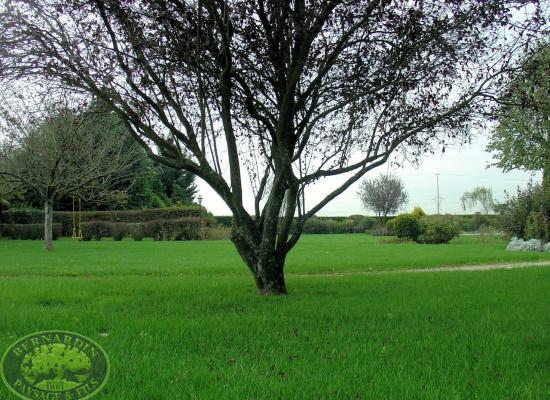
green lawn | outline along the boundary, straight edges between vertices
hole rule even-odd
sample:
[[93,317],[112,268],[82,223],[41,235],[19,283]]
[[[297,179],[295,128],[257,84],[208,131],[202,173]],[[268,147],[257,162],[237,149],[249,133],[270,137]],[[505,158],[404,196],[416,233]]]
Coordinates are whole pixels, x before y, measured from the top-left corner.
[[[479,272],[329,276],[303,276],[298,273],[415,267],[542,258],[549,255],[504,252],[501,240],[483,244],[474,238],[461,238],[447,246],[377,243],[377,239],[364,235],[306,236],[289,260],[288,297],[268,298],[256,296],[252,280],[228,242],[96,242],[80,243],[64,240],[56,242],[53,254],[41,254],[39,242],[0,241],[0,352],[21,336],[40,330],[57,329],[78,332],[99,342],[110,356],[112,367],[109,383],[96,398],[118,400],[211,399],[548,399],[550,388],[550,267]],[[15,399],[2,385],[0,399]]]
[[[44,254],[38,241],[22,241],[0,240],[0,274],[58,275],[163,275],[236,274],[245,275],[249,274],[230,241],[156,242],[149,240],[138,242],[128,240],[117,242],[111,240],[83,242],[65,239],[54,242],[54,253]],[[473,236],[462,236],[445,245],[433,245],[410,243],[380,243],[387,239],[360,234],[341,234],[337,235],[304,235],[287,260],[286,269],[287,273],[305,273],[420,268],[437,266],[536,260],[550,259],[550,253],[522,252],[505,251],[506,242],[498,239],[483,241]]]

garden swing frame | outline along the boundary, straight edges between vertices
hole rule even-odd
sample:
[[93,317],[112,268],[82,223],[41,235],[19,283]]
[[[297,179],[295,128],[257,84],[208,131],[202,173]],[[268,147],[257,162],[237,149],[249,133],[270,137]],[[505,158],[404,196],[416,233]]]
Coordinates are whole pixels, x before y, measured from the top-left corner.
[[81,199],[79,196],[78,201],[78,215],[76,212],[75,207],[75,203],[76,199],[75,196],[72,196],[72,219],[73,221],[72,238],[82,240],[83,237],[82,232],[82,216],[81,203]]

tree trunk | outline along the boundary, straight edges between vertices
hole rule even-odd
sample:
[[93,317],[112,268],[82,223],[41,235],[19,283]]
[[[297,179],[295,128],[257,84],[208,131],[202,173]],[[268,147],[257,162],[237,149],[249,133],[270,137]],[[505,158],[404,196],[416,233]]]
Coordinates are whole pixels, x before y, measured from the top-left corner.
[[268,261],[261,261],[255,264],[253,272],[252,271],[259,294],[268,296],[275,295],[286,295],[287,292],[283,269],[283,261],[273,258]]
[[284,276],[284,264],[286,255],[278,255],[274,247],[268,246],[261,247],[262,239],[260,234],[250,227],[236,225],[235,220],[232,230],[231,239],[240,255],[243,260],[251,271],[259,294],[268,296],[273,295],[286,295],[287,291]]
[[53,201],[47,200],[45,203],[45,213],[44,234],[44,238],[43,249],[46,251],[51,251],[53,247],[52,241],[53,237],[52,230],[53,232]]

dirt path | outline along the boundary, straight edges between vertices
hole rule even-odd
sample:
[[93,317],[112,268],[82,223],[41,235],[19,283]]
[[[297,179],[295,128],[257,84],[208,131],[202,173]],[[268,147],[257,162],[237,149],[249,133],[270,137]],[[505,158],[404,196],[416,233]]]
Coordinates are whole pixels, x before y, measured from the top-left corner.
[[544,260],[540,261],[529,261],[509,263],[486,264],[474,265],[450,266],[427,268],[404,269],[382,270],[355,271],[326,273],[287,273],[291,276],[302,277],[335,276],[363,275],[374,274],[411,273],[447,272],[476,271],[481,271],[501,269],[513,269],[537,267],[550,267],[550,260]]

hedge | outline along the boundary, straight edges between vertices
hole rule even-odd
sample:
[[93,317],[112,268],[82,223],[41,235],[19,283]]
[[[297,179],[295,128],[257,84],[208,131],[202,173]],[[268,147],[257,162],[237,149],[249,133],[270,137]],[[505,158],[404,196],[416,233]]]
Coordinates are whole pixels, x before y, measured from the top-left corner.
[[[176,219],[188,217],[199,217],[201,214],[201,207],[197,206],[187,206],[183,207],[177,207],[153,209],[136,210],[94,211],[81,211],[82,222],[98,221],[113,222],[124,222],[128,223],[135,222],[144,222],[162,219]],[[35,209],[12,209],[1,212],[0,223],[27,224],[35,224],[42,223],[44,219],[44,211]],[[68,222],[72,224],[73,215],[72,211],[54,211],[54,222],[64,223]],[[204,214],[206,209],[202,209]]]
[[82,227],[83,240],[88,241],[92,239],[99,240],[105,237],[111,237],[115,240],[121,240],[125,237],[131,236],[134,240],[141,240],[145,237],[151,237],[155,240],[159,240],[163,241],[168,240],[196,240],[201,238],[201,228],[202,222],[200,218],[193,217],[170,220],[156,220],[138,223],[111,223],[103,221],[83,222]]
[[[7,237],[12,239],[33,240],[42,240],[44,237],[44,224],[0,224],[0,237]],[[61,224],[57,223],[52,224],[52,236],[54,240],[58,238],[61,234]]]
[[[84,211],[80,214],[82,223],[102,222],[119,223],[133,223],[164,220],[176,220],[184,218],[195,218],[199,219],[201,216],[201,207],[197,206],[187,206],[183,207],[177,207],[157,209],[113,211]],[[42,224],[44,220],[44,211],[33,209],[14,209],[2,212],[0,219],[0,224]],[[54,211],[53,216],[53,222],[61,224],[61,232],[63,236],[71,236],[73,227],[73,213],[70,211]],[[203,223],[208,226],[212,225],[216,222],[211,215],[202,207],[202,213]]]

